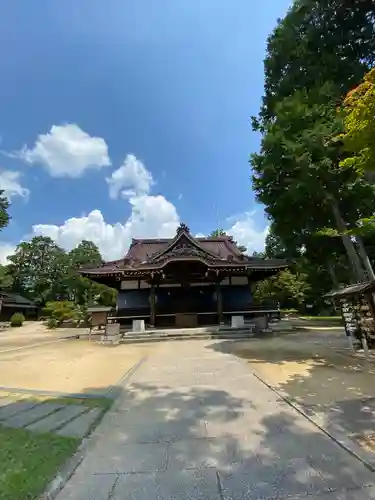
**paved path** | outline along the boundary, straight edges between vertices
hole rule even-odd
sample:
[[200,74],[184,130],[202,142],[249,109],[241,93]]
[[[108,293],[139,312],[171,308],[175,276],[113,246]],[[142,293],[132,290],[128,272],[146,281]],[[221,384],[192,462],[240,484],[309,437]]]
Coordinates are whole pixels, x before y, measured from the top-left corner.
[[194,341],[163,343],[133,375],[126,385],[113,410],[107,413],[93,435],[84,460],[66,486],[58,495],[57,500],[217,500],[304,499],[337,500],[355,500],[375,499],[375,474],[337,445],[253,376],[246,363],[231,355],[213,351],[212,342]]

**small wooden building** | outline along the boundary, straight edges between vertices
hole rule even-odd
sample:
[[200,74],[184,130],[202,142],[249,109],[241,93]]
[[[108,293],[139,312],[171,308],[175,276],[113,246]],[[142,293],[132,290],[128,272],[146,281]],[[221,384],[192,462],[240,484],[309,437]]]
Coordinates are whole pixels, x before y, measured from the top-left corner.
[[38,307],[30,300],[18,294],[9,292],[4,290],[0,292],[0,321],[9,321],[12,315],[16,312],[22,313],[26,319],[36,319],[38,314]]
[[87,312],[89,313],[90,317],[90,330],[96,327],[101,328],[106,326],[108,322],[108,316],[111,310],[111,307],[103,306],[93,306],[87,308]]
[[357,339],[366,338],[368,344],[373,347],[375,344],[375,303],[374,299],[375,287],[375,281],[360,282],[331,292],[326,296],[333,299],[340,307],[345,327],[346,335]]
[[84,276],[118,290],[117,307],[117,318],[120,323],[129,325],[135,319],[143,319],[149,327],[192,327],[200,325],[213,325],[231,321],[231,316],[242,315],[245,319],[277,312],[277,305],[254,304],[251,287],[257,282],[273,275],[287,267],[287,262],[279,259],[265,259],[244,255],[229,236],[201,238],[193,237],[185,224],[180,224],[174,239],[134,239],[127,254],[122,259],[105,263],[99,268],[81,269],[80,273]]

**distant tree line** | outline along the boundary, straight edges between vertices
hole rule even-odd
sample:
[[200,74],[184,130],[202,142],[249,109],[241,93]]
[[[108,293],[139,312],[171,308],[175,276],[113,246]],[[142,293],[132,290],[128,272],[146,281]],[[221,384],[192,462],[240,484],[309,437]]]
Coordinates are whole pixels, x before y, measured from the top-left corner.
[[[0,289],[20,294],[35,302],[38,306],[43,307],[49,302],[61,300],[70,301],[78,305],[89,305],[94,304],[112,306],[116,305],[116,290],[94,282],[78,274],[77,269],[84,266],[100,266],[103,260],[98,248],[93,242],[84,240],[68,253],[56,244],[51,238],[43,236],[36,236],[27,242],[23,242],[18,245],[14,254],[8,257],[9,264],[0,266]],[[0,229],[5,227],[9,220],[9,204],[2,191],[0,191]]]

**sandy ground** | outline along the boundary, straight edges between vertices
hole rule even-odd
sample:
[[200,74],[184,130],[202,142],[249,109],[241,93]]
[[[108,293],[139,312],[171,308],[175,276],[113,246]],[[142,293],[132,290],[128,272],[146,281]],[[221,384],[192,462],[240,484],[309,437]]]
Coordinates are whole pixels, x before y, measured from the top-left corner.
[[152,345],[143,346],[133,345],[106,346],[83,340],[73,339],[27,349],[0,353],[0,386],[13,388],[52,391],[67,393],[104,392],[117,383],[126,372],[153,349]]
[[347,348],[345,336],[339,334],[315,333],[311,336],[307,333],[288,335],[282,337],[223,344],[221,348],[247,360],[252,370],[259,375],[268,383],[277,389],[281,389],[295,401],[311,405],[324,405],[336,401],[375,397],[375,364],[370,362],[367,366],[363,359],[356,359],[348,355],[343,354]]
[[22,327],[16,328],[11,328],[4,330],[0,330],[0,352],[5,350],[12,349],[43,342],[50,342],[59,338],[59,337],[63,331],[64,334],[65,330],[49,330],[40,322],[26,322]]

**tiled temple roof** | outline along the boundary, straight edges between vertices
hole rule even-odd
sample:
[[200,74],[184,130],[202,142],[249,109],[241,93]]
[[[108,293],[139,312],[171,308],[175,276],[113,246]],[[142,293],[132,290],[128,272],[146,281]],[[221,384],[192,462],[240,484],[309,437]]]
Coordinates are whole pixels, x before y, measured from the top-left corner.
[[230,236],[206,237],[193,238],[186,226],[182,224],[179,228],[175,237],[167,239],[133,239],[126,255],[121,259],[104,263],[102,267],[81,269],[80,272],[85,275],[103,275],[107,273],[115,273],[119,271],[142,269],[154,269],[162,267],[170,260],[181,260],[194,258],[202,260],[211,266],[244,267],[254,269],[281,269],[287,267],[286,261],[279,259],[265,259],[244,255],[238,248]]

